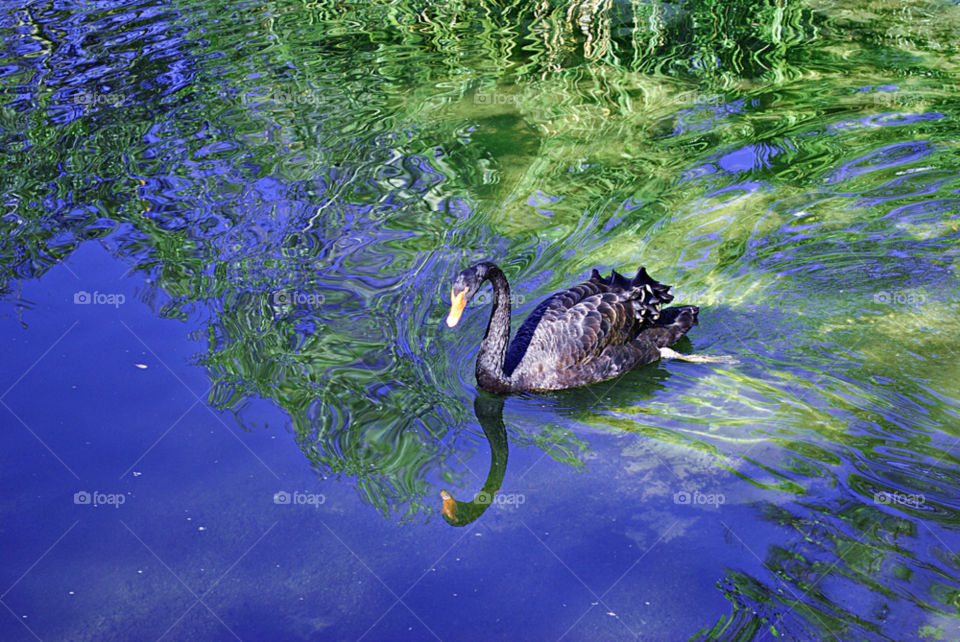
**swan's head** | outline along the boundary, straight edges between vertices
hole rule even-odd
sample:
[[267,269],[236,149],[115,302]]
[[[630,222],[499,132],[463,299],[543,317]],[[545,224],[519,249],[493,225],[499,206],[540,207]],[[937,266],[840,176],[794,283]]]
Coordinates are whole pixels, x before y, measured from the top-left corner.
[[447,326],[452,327],[456,326],[459,321],[463,311],[467,304],[475,295],[480,288],[487,276],[489,269],[492,265],[488,263],[480,263],[462,271],[453,282],[451,293],[451,308],[447,320]]

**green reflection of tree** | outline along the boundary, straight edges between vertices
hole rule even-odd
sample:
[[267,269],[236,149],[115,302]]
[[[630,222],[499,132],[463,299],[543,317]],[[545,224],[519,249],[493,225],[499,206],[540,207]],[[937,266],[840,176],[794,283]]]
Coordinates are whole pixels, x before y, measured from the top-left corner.
[[[437,512],[436,491],[426,477],[440,477],[455,485],[463,485],[461,465],[449,465],[450,458],[463,448],[460,431],[470,417],[459,395],[444,389],[431,370],[400,354],[395,345],[394,328],[381,326],[347,299],[341,305],[329,300],[323,310],[317,311],[276,304],[271,291],[260,295],[225,295],[226,305],[213,316],[207,333],[208,351],[197,359],[215,379],[210,401],[219,408],[233,411],[243,425],[246,399],[268,398],[290,415],[295,439],[320,477],[353,478],[360,496],[386,514],[398,513],[404,518]],[[571,433],[545,428],[539,435],[513,431],[516,445],[542,448],[559,461],[578,467],[584,444]]]
[[227,296],[230,305],[218,311],[208,330],[208,350],[197,361],[208,368],[215,382],[210,397],[215,406],[233,411],[244,425],[244,402],[250,397],[268,398],[290,415],[295,439],[321,477],[353,477],[360,495],[386,514],[398,510],[408,517],[432,508],[422,501],[431,491],[424,478],[428,473],[456,475],[446,464],[455,428],[463,424],[464,416],[456,401],[420,377],[420,370],[390,353],[390,337],[374,323],[349,309],[357,304],[340,307],[333,301],[321,312],[295,310],[295,306],[277,305],[273,298],[278,289],[255,295]]
[[[785,545],[772,545],[764,551],[756,550],[768,575],[764,577],[731,568],[717,585],[734,607],[732,615],[721,619],[712,629],[699,631],[691,640],[748,640],[766,634],[775,639],[897,639],[885,617],[899,600],[919,606],[918,612],[948,622],[956,617],[956,607],[950,595],[936,590],[923,575],[930,573],[949,585],[959,568],[955,556],[942,550],[940,541],[928,553],[917,552],[921,531],[909,515],[899,516],[856,502],[827,505],[802,503],[788,508],[765,503],[757,506],[764,520],[787,529],[791,536]],[[872,596],[872,608],[849,599],[841,587],[867,588]],[[895,622],[895,629],[913,634],[928,627],[923,617]],[[728,529],[725,537],[729,544],[744,545],[740,536]],[[931,562],[943,565],[935,569]]]

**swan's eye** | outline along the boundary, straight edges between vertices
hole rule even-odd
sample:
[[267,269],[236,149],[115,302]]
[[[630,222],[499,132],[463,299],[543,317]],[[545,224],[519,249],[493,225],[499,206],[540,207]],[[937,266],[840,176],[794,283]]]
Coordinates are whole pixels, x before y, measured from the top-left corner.
[[469,289],[465,289],[458,294],[452,291],[451,294],[451,308],[447,320],[447,325],[450,327],[454,327],[458,323],[466,304],[466,296]]

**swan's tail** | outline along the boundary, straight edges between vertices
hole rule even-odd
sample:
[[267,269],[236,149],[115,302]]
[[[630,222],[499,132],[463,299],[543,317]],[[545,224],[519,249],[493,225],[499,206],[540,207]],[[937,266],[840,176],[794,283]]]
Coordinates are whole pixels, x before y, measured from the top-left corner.
[[645,268],[641,267],[633,279],[628,279],[614,270],[609,277],[605,278],[595,268],[591,274],[591,281],[603,284],[608,288],[623,295],[628,299],[632,301],[637,317],[647,323],[658,322],[661,312],[661,306],[670,303],[674,298],[669,292],[670,286],[662,284],[648,275]]
[[620,290],[625,293],[636,291],[644,291],[653,299],[657,300],[660,304],[670,303],[674,298],[669,292],[671,286],[660,283],[648,275],[645,268],[641,267],[633,279],[629,279],[613,270],[610,276],[605,279],[597,269],[592,270],[591,279],[598,281],[612,288]]

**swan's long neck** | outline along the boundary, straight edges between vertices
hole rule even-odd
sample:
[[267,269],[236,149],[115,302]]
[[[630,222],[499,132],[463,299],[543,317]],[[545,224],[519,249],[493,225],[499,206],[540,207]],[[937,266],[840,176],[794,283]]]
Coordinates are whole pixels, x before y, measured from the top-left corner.
[[509,285],[503,272],[495,265],[490,266],[484,280],[489,280],[493,287],[493,308],[487,330],[478,354],[476,370],[476,376],[480,388],[492,392],[508,392],[511,388],[510,381],[504,374],[504,366],[510,335],[511,310]]

